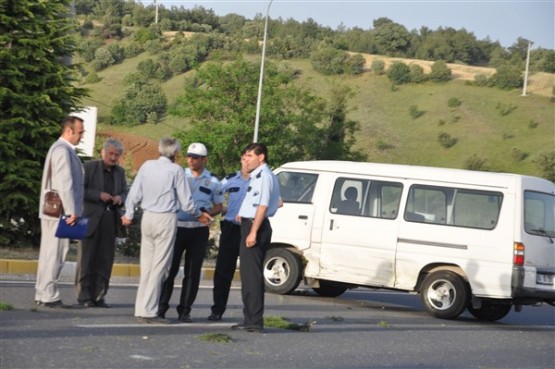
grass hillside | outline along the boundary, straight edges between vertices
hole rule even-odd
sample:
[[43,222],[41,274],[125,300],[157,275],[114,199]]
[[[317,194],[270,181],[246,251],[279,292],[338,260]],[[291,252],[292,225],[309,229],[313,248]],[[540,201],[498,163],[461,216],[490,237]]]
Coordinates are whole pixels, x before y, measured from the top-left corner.
[[[465,81],[471,79],[474,74],[492,74],[493,69],[450,65],[453,71],[454,80],[443,84],[431,83],[403,85],[394,89],[386,76],[378,76],[368,71],[358,76],[324,76],[314,71],[309,60],[286,61],[294,68],[302,71],[296,83],[326,97],[331,84],[339,83],[349,86],[355,94],[350,102],[352,110],[347,118],[360,122],[360,130],[357,137],[357,147],[367,152],[370,161],[462,168],[471,156],[486,160],[486,165],[492,170],[541,176],[540,169],[531,161],[539,155],[555,148],[555,104],[550,100],[555,76],[548,74],[532,75],[529,79],[528,96],[521,96],[522,90],[504,91],[494,88],[467,86]],[[123,78],[134,70],[139,62],[152,56],[144,53],[98,73],[102,81],[96,84],[86,85],[90,90],[90,99],[84,100],[83,104],[98,107],[100,120],[106,122],[112,106],[121,96],[123,89]],[[100,130],[115,130],[154,139],[169,135],[187,124],[181,119],[169,116],[160,123],[131,127],[119,127],[100,124]],[[171,103],[182,90],[185,75],[180,75],[164,83],[163,87]],[[438,140],[440,133],[456,139],[456,144],[448,149],[442,146]],[[410,113],[411,105],[423,114],[415,120]],[[462,103],[457,107],[449,107],[448,102],[453,97]],[[376,56],[366,56],[369,64],[373,57],[389,62],[388,58]],[[408,64],[415,62],[425,65],[424,61],[404,61]]]

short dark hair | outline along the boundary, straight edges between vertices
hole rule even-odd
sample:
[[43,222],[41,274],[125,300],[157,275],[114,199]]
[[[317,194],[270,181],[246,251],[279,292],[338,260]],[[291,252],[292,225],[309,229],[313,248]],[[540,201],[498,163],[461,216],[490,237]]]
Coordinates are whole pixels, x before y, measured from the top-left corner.
[[265,158],[264,160],[267,164],[269,160],[267,147],[264,144],[260,143],[252,143],[248,145],[247,145],[244,150],[243,152],[245,153],[249,151],[254,151],[255,155],[259,155],[263,154]]
[[76,122],[78,121],[82,123],[84,123],[84,121],[82,118],[75,116],[69,116],[65,117],[62,123],[62,134],[66,128],[69,128],[73,129]]

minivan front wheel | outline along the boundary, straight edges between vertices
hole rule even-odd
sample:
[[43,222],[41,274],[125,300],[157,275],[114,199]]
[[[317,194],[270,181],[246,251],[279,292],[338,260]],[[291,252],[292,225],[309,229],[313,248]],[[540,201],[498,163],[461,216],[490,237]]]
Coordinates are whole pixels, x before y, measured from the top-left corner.
[[341,284],[327,281],[323,280],[319,280],[319,287],[313,287],[312,289],[319,295],[325,297],[335,297],[339,296],[344,293],[347,289],[347,287]]
[[263,265],[263,271],[265,288],[266,292],[278,294],[288,294],[293,292],[299,284],[302,277],[302,264],[300,258],[292,252],[284,248],[274,248],[267,251],[266,254]]
[[455,319],[466,309],[469,298],[469,290],[465,281],[458,275],[450,271],[439,271],[429,274],[424,280],[420,292],[421,300],[427,312],[432,316],[443,319]]

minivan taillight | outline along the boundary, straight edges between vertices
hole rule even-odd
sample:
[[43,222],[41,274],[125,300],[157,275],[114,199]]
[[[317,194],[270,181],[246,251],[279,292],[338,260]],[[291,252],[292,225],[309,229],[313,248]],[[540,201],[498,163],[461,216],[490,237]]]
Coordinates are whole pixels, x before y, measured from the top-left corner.
[[522,266],[524,265],[525,257],[525,248],[524,244],[515,241],[514,246],[514,251],[513,264],[516,266]]

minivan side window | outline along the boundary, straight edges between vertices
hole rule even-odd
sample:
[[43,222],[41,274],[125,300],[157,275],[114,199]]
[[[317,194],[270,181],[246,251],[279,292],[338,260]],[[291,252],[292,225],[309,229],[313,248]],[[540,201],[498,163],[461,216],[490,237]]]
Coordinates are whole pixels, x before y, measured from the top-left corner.
[[499,217],[503,197],[501,193],[497,192],[473,190],[445,187],[415,185],[410,188],[404,216],[405,221],[437,224],[490,230],[495,228]]
[[524,191],[524,226],[527,233],[534,235],[550,237],[555,237],[555,196],[551,194],[542,193],[531,191]]
[[330,204],[330,212],[337,214],[348,215],[353,215],[377,218],[394,219],[397,217],[403,187],[401,183],[378,181],[372,181],[364,179],[350,178],[338,178],[335,183]]
[[278,181],[280,185],[280,194],[282,201],[286,202],[307,203],[311,203],[318,176],[318,174],[294,172],[281,172],[277,174]]

